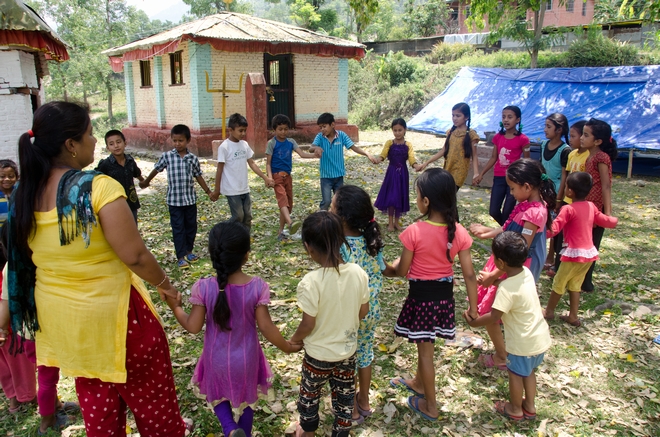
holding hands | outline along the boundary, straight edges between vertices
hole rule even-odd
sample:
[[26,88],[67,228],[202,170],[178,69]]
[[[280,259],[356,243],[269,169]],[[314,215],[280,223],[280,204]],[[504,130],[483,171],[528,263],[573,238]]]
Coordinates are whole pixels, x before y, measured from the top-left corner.
[[481,174],[473,176],[472,183],[473,186],[476,186],[480,184],[483,179],[483,176]]

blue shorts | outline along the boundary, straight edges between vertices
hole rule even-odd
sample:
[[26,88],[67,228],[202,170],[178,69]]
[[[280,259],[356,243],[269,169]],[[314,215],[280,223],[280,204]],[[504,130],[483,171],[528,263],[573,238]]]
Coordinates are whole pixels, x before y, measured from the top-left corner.
[[534,371],[543,361],[544,357],[544,353],[533,356],[519,356],[511,354],[507,354],[507,369],[514,374],[523,377],[529,377]]

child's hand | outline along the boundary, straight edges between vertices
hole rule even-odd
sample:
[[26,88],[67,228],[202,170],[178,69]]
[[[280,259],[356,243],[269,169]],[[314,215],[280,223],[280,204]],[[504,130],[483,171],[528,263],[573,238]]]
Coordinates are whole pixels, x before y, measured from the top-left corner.
[[177,292],[177,293],[176,297],[174,297],[166,296],[166,302],[169,308],[173,311],[178,307],[182,307],[182,296],[180,292]]
[[463,312],[463,317],[468,324],[468,325],[473,326],[474,320],[476,320],[477,317],[472,317],[472,315],[470,315],[468,310],[467,310]]
[[480,184],[483,178],[481,175],[475,175],[474,177],[473,175],[472,184],[474,186],[476,186]]
[[417,172],[421,172],[424,171],[428,164],[426,162],[422,164],[419,164],[417,168],[415,169]]
[[288,349],[285,353],[294,353],[298,352],[303,349],[304,344],[302,341],[298,342],[293,342],[289,340],[288,342],[287,340],[288,345]]
[[268,178],[268,176],[265,180],[265,183],[267,188],[271,188],[275,186],[274,181],[272,178]]
[[489,287],[493,285],[499,277],[495,275],[494,276],[492,272],[480,271],[478,276],[477,277],[477,284],[482,286],[485,287]]
[[314,153],[315,157],[320,158],[322,157],[323,151],[320,147],[316,147],[314,151]]
[[470,232],[479,238],[484,238],[483,235],[491,231],[491,228],[485,226],[480,224],[473,224],[469,226],[469,228]]
[[147,188],[149,185],[149,183],[144,180],[139,182],[139,187],[142,189]]
[[209,197],[212,202],[216,202],[219,198],[219,196],[220,194],[213,191],[212,191],[210,192],[209,193]]
[[369,159],[372,164],[378,164],[378,159],[371,155],[372,154],[367,153],[366,155],[368,159]]

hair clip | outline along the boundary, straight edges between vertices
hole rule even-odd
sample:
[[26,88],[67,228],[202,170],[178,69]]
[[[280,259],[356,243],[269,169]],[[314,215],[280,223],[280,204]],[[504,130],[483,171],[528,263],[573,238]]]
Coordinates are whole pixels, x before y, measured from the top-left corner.
[[452,248],[452,243],[447,243],[447,248],[450,249]]
[[502,128],[504,127],[503,122],[500,121],[499,125],[501,129]]
[[31,129],[27,131],[27,133],[31,139],[32,138],[34,137],[34,134],[32,130]]
[[613,143],[614,141],[613,137],[611,135],[610,137],[610,143]]
[[523,124],[521,123],[519,123],[519,132],[522,132],[523,126]]
[[542,181],[547,181],[549,178],[547,174],[546,173],[542,173],[541,178]]
[[377,222],[376,221],[375,217],[371,217],[373,218],[370,220],[370,224],[371,223]]

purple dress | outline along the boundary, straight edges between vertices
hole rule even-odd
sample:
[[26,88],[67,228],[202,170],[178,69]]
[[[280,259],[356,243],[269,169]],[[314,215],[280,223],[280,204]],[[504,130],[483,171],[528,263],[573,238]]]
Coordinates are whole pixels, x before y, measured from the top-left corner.
[[228,284],[225,290],[228,300],[231,313],[230,320],[231,331],[221,331],[213,320],[213,311],[219,291],[216,277],[200,279],[192,288],[190,302],[194,305],[206,306],[206,329],[204,339],[204,347],[192,378],[192,383],[199,388],[199,392],[206,396],[206,400],[214,406],[227,399],[233,408],[240,408],[257,402],[259,393],[265,395],[272,382],[272,374],[258,339],[255,312],[257,305],[267,305],[269,301],[269,285],[259,277],[253,277],[247,284],[241,285]]
[[409,201],[409,175],[407,165],[409,147],[405,144],[392,144],[388,152],[389,165],[386,172],[381,188],[374,204],[377,209],[384,213],[398,217],[408,212],[410,208]]

